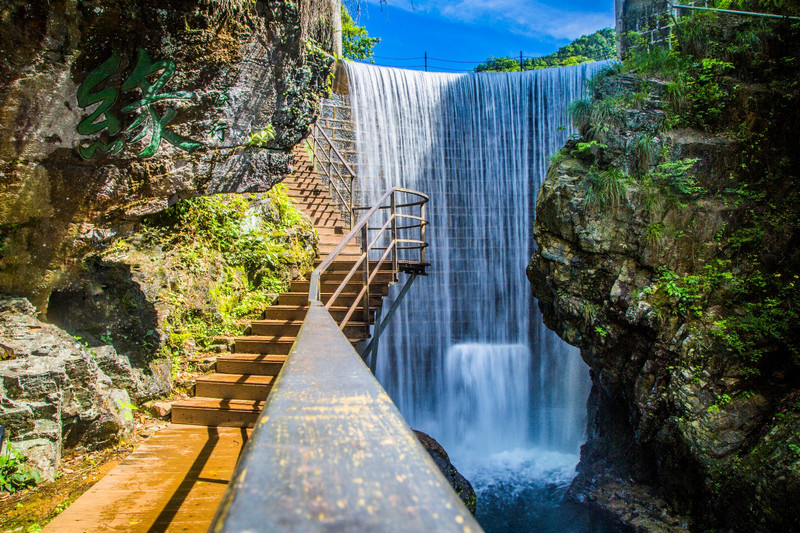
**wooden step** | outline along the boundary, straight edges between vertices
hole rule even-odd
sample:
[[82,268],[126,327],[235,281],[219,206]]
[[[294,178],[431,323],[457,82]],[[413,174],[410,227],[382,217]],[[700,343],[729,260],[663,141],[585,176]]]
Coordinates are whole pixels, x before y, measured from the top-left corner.
[[343,219],[339,210],[330,206],[329,206],[298,203],[294,205],[307,216],[310,218],[337,218],[343,222]]
[[[318,248],[320,256],[326,256],[333,252],[338,246],[342,239],[338,237],[332,237],[326,242],[321,238],[319,242]],[[342,252],[350,254],[361,254],[361,249],[359,245],[355,243],[348,243],[342,250]]]
[[[347,244],[344,248],[341,249],[340,254],[344,254],[349,256],[353,256],[355,255],[360,256],[362,252],[359,246]],[[321,257],[325,257],[334,251],[339,244],[327,244],[325,245],[319,245],[319,253]]]
[[[240,337],[235,340],[235,354],[274,354],[273,349],[274,344],[272,336],[258,336],[252,335],[245,337]],[[355,330],[353,336],[348,336],[348,340],[354,344],[367,338],[366,331],[359,331]],[[356,310],[353,317],[354,319],[358,320],[362,318],[359,310]]]
[[308,310],[307,301],[304,304],[291,306],[283,305],[273,305],[267,308],[264,313],[264,318],[274,320],[304,320]]
[[318,228],[324,226],[335,228],[336,227],[344,227],[344,222],[337,218],[323,218],[309,217],[312,223]]
[[247,374],[275,376],[279,373],[286,359],[286,355],[246,354],[226,354],[218,356],[216,364],[216,371],[225,374]]
[[320,212],[325,211],[330,212],[338,215],[340,212],[337,206],[331,202],[322,201],[318,199],[312,200],[293,200],[294,205],[304,210],[308,215],[312,211]]
[[197,378],[195,388],[195,395],[200,397],[247,400],[265,400],[270,392],[275,379],[275,375],[231,374],[214,373],[210,375]]
[[300,209],[302,211],[307,215],[309,219],[316,228],[324,227],[335,228],[342,227],[343,229],[346,225],[342,218],[337,214],[325,214],[317,215],[311,214]]
[[[345,224],[338,210],[327,207],[322,208],[315,206],[309,206],[297,205],[296,207],[306,215],[313,222],[321,221],[326,222],[336,221],[341,225]],[[330,226],[333,224],[327,224]]]
[[[356,261],[360,258],[360,254],[355,256],[352,254],[345,254],[339,256],[333,260],[326,270],[326,273],[331,272],[349,272],[352,268]],[[392,272],[392,265],[390,261],[385,261],[381,267],[381,272]],[[377,261],[370,261],[370,272],[373,272],[377,266]],[[322,257],[315,261],[316,265],[318,265],[326,258]],[[357,272],[361,271],[363,267],[359,266]]]
[[[265,320],[261,320],[251,322],[251,334],[257,336],[294,335],[298,335],[303,322],[299,321]],[[356,338],[364,335],[365,331],[365,327],[363,322],[350,321],[345,328],[344,332],[346,336]],[[219,357],[217,363],[217,371],[221,372],[219,365]],[[267,356],[257,356],[261,358]]]
[[[308,301],[308,293],[283,293],[279,298],[280,305],[301,305],[303,301]],[[357,294],[351,293],[343,293],[338,296],[334,302],[335,305],[348,307],[356,301]],[[381,300],[384,295],[385,290],[378,288],[374,288],[370,294],[370,302],[371,306],[380,306]],[[327,303],[330,299],[333,293],[322,293],[320,299],[323,303]]]
[[294,204],[307,204],[322,205],[332,207],[337,207],[338,204],[331,199],[326,190],[323,190],[318,187],[313,186],[306,188],[300,188],[287,191],[287,195]]
[[318,194],[313,192],[298,191],[288,195],[293,204],[297,206],[303,206],[307,208],[328,209],[332,211],[338,211],[338,204],[335,203],[328,198],[326,199],[323,193]]
[[277,355],[286,355],[290,353],[291,348],[295,341],[294,337],[268,337],[249,336],[245,337],[236,337],[234,345],[234,353],[264,354]]
[[[275,305],[268,307],[264,314],[265,319],[280,319],[284,320],[293,319],[297,319],[304,320],[308,310],[307,302],[301,305]],[[337,323],[341,321],[347,313],[349,308],[341,306],[334,306],[328,310]],[[355,312],[359,318],[363,315],[361,310],[356,310]],[[371,307],[372,312],[378,307]]]
[[[322,275],[322,285],[329,284],[337,286],[344,280],[348,273],[343,271],[332,271],[326,270]],[[381,270],[381,272],[377,273],[372,283],[380,283],[390,285],[396,280],[393,272]],[[361,281],[361,271],[359,270],[353,275],[353,279],[356,279],[359,284]],[[303,286],[298,286],[301,291]],[[294,292],[294,285],[292,289]]]
[[336,205],[331,199],[326,190],[317,186],[309,186],[311,187],[296,188],[287,190],[287,196],[295,203],[315,202],[321,205],[328,205],[332,206]]
[[[318,241],[320,246],[329,246],[334,247],[342,243],[346,236],[345,234],[337,234],[333,233],[329,234],[322,233],[318,233],[319,241]],[[354,247],[359,250],[361,250],[360,239],[352,239],[345,244],[349,247]]]
[[[333,268],[337,271],[345,271],[349,272],[353,267],[361,258],[361,253],[356,253],[345,252],[340,254],[336,257],[328,268],[329,269]],[[320,256],[315,261],[315,266],[319,265],[325,260],[327,256]],[[391,262],[387,267],[391,268]],[[361,267],[357,270],[360,271]]]
[[334,235],[344,237],[348,232],[344,225],[340,227],[324,227],[316,228],[318,234],[321,238],[324,235]]
[[[354,277],[352,278],[345,287],[345,292],[356,293],[361,290],[362,284],[361,274],[352,276]],[[308,293],[310,286],[310,281],[293,281],[290,285],[290,290],[287,292],[293,292]],[[321,285],[321,291],[324,293],[332,293],[337,290],[341,283],[341,281],[330,281],[326,278],[323,278]],[[383,274],[379,274],[376,276],[384,276]]]
[[265,401],[223,399],[195,397],[190,399],[178,402],[172,404],[171,418],[173,423],[209,426],[250,427],[254,425],[264,406]]

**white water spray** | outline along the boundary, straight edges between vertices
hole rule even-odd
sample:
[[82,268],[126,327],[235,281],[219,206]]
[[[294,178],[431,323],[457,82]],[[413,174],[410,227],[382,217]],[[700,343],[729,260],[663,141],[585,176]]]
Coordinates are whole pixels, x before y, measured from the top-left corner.
[[546,172],[547,157],[562,147],[572,129],[566,111],[568,104],[583,95],[585,80],[604,64],[599,63],[521,73],[455,75],[407,71],[347,62],[347,68],[359,156],[358,173],[366,206],[395,185],[429,193],[429,277],[418,279],[381,338],[377,375],[411,425],[436,437],[456,461],[471,462],[520,450],[540,449],[574,466],[584,434],[589,375],[577,352],[544,327],[524,272],[533,250],[532,226],[536,194]]

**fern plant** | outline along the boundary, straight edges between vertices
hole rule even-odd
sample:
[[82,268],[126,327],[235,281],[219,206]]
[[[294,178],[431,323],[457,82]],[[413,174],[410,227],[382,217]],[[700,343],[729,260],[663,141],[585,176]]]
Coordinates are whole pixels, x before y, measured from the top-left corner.
[[656,140],[653,136],[645,134],[636,135],[634,147],[637,157],[638,169],[642,175],[646,174],[649,168],[653,163],[658,154],[659,146]]

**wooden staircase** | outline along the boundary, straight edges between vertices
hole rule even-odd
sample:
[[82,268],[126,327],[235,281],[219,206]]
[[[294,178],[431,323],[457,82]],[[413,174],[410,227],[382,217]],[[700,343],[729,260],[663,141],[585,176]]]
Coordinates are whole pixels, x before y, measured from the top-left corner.
[[[250,335],[235,339],[234,353],[219,356],[216,363],[216,372],[196,379],[195,397],[172,404],[172,423],[214,426],[252,427],[259,415],[278,374],[291,349],[308,310],[309,280],[292,281],[289,291],[282,293],[277,303],[266,310],[262,319],[251,322]],[[319,253],[318,264],[335,248],[347,233],[346,223],[341,217],[327,186],[323,183],[307,153],[299,147],[294,152],[295,172],[282,182],[287,186],[289,196],[299,210],[309,216],[319,235]],[[347,245],[321,278],[322,301],[326,302],[361,256],[360,247],[355,243]],[[341,322],[361,288],[361,274],[356,273],[329,311],[337,322]],[[370,322],[388,288],[396,280],[396,274],[388,267],[377,274],[370,290]],[[368,338],[367,325],[363,321],[363,306],[359,306],[344,331],[354,346]]]

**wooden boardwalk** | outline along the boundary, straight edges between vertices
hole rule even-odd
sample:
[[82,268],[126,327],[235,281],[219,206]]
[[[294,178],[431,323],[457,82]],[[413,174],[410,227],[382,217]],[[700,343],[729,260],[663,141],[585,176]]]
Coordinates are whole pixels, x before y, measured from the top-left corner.
[[232,474],[234,467],[251,430],[243,428],[205,427],[173,424],[146,440],[130,455],[44,528],[44,532],[71,532],[206,532],[209,526]]

